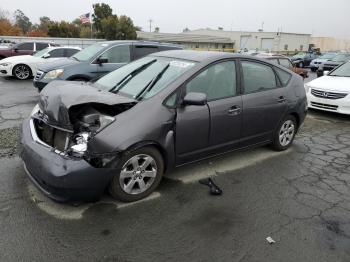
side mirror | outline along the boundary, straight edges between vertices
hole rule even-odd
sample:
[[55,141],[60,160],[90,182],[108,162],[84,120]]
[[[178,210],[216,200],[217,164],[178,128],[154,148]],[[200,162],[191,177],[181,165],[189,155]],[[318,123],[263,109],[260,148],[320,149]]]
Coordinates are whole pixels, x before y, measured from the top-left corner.
[[323,75],[328,75],[329,73],[329,71],[325,71],[324,70]]
[[13,51],[17,53],[19,49],[17,48],[12,49],[15,50]]
[[46,59],[50,57],[50,55],[51,54],[47,53],[43,55],[42,58]]
[[184,105],[205,105],[207,102],[207,98],[206,94],[202,93],[194,92],[190,92],[184,97],[183,102]]
[[105,64],[103,63],[108,63],[108,59],[107,58],[103,58],[99,57],[98,59],[97,57],[96,63],[100,65]]

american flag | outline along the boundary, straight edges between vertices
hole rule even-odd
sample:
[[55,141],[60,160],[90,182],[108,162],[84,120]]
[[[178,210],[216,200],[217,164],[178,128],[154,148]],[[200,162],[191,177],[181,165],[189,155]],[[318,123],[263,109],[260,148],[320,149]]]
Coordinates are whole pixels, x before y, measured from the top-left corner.
[[82,24],[89,23],[90,23],[90,13],[85,13],[87,14],[84,14],[80,16],[79,17],[80,20]]

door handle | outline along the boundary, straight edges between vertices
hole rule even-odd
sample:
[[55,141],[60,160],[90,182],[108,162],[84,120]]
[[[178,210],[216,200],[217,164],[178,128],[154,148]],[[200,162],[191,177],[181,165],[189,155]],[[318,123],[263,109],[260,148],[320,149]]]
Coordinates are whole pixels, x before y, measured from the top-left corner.
[[277,101],[278,103],[282,103],[286,102],[286,100],[284,96],[280,96]]
[[241,113],[241,108],[236,106],[232,106],[232,107],[227,110],[229,111],[227,111],[229,115],[237,115]]

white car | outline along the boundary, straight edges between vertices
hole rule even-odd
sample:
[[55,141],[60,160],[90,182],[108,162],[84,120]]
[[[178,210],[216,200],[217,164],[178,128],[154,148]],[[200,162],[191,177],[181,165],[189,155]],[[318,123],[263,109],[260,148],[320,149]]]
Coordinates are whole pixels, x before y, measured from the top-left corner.
[[320,65],[321,64],[325,62],[326,62],[331,59],[337,55],[337,53],[333,53],[329,52],[331,53],[326,53],[321,55],[321,56],[317,58],[312,60],[309,67],[310,67],[311,71],[316,72],[316,71]]
[[308,107],[310,108],[333,112],[350,115],[350,62],[347,62],[338,67],[325,75],[310,82],[305,84],[308,102]]
[[82,49],[78,47],[63,47],[49,47],[37,52],[32,55],[26,55],[14,56],[10,57],[0,60],[0,76],[13,76],[18,79],[25,80],[35,75],[37,70],[38,66],[44,63],[65,57],[70,57]]

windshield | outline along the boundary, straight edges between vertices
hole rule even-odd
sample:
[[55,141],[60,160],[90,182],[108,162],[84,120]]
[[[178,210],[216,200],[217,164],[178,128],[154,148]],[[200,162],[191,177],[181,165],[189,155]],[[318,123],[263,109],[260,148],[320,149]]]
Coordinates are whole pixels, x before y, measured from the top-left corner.
[[99,43],[89,46],[78,52],[73,56],[72,57],[79,61],[88,61],[92,59],[95,55],[108,46],[107,44]]
[[339,67],[329,74],[331,76],[337,76],[346,77],[350,77],[350,62],[348,62],[344,64]]
[[337,55],[333,53],[325,53],[327,54],[323,54],[323,55],[318,58],[320,59],[331,59]]
[[331,61],[336,62],[346,62],[350,60],[350,54],[339,54],[337,55],[331,59]]
[[299,53],[295,55],[291,58],[304,58],[305,56],[305,54],[303,53]]
[[50,50],[49,48],[45,48],[45,49],[39,51],[32,55],[35,57],[41,57]]
[[122,67],[108,74],[100,79],[95,83],[96,87],[105,90],[112,92],[119,92],[135,98],[147,98],[153,96],[165,88],[168,84],[176,79],[185,72],[194,66],[196,62],[163,57],[145,57]]

